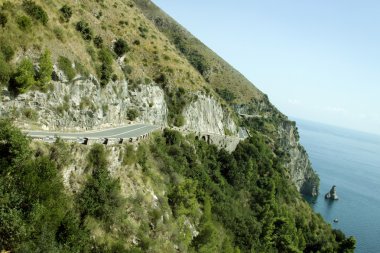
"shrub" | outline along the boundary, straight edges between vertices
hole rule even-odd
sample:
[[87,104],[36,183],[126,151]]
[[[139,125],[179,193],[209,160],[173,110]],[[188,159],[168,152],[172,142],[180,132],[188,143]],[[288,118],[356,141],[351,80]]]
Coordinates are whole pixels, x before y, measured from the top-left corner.
[[0,55],[0,84],[6,84],[8,83],[11,76],[11,69],[9,65],[4,59],[1,53]]
[[64,73],[70,82],[74,78],[76,74],[76,73],[75,69],[72,66],[72,65],[71,61],[67,58],[63,56],[59,56],[58,61],[58,66]]
[[129,120],[133,121],[139,116],[139,112],[135,109],[131,108],[133,109],[129,109],[127,112],[127,116]]
[[27,59],[23,59],[18,66],[15,73],[12,78],[10,84],[10,89],[17,93],[25,93],[29,88],[35,84],[35,80],[34,77],[35,73],[33,64],[31,60]]
[[98,35],[98,37],[97,35],[94,39],[94,43],[97,48],[102,48],[103,46],[103,39],[102,37]]
[[82,76],[84,77],[88,77],[89,76],[89,72],[84,65],[77,61],[75,61],[75,68],[78,73]]
[[26,31],[30,30],[30,29],[32,25],[31,19],[29,17],[25,16],[19,16],[16,21],[18,25],[18,26],[21,30]]
[[30,16],[45,25],[46,25],[49,19],[47,14],[43,9],[42,7],[34,3],[33,1],[29,0],[24,0],[22,5],[25,12]]
[[9,62],[13,57],[15,52],[14,51],[11,45],[8,41],[4,40],[0,40],[0,52],[3,54],[5,61]]
[[70,6],[66,5],[64,5],[60,10],[60,11],[62,15],[62,17],[65,22],[69,22],[69,21],[72,16],[72,10]]
[[64,42],[64,31],[59,27],[55,27],[53,30],[54,33],[57,39],[63,42]]
[[227,89],[218,89],[217,87],[216,91],[220,96],[221,97],[226,101],[229,102],[231,102],[236,99],[236,98],[235,94]]
[[110,221],[112,218],[116,208],[121,206],[120,187],[119,181],[112,178],[107,169],[108,162],[106,158],[107,154],[102,144],[95,144],[91,149],[88,158],[88,164],[93,170],[92,177],[90,177],[82,191],[78,196],[78,206],[83,217],[90,215],[105,221]]
[[92,40],[93,34],[93,33],[87,22],[83,21],[79,21],[76,25],[76,30],[82,34],[82,38],[85,40]]
[[99,75],[101,85],[104,86],[110,81],[112,74],[113,71],[112,66],[113,58],[112,54],[109,49],[103,48],[99,51],[99,55],[98,57],[101,62],[101,64],[98,68],[98,77]]
[[49,83],[51,80],[53,69],[53,65],[51,59],[51,54],[49,50],[45,50],[45,52],[40,56],[39,61],[39,70],[37,74],[37,78],[38,84],[39,86],[43,86]]
[[38,113],[34,110],[30,108],[24,108],[22,111],[22,113],[27,119],[35,121],[38,119]]
[[124,54],[129,51],[129,47],[126,41],[120,38],[114,43],[114,52],[120,57]]
[[177,115],[174,120],[174,126],[178,127],[182,127],[185,123],[185,119],[183,115],[181,114],[179,115]]
[[7,16],[4,14],[6,13],[0,12],[0,26],[5,27],[6,23],[7,25],[8,20]]

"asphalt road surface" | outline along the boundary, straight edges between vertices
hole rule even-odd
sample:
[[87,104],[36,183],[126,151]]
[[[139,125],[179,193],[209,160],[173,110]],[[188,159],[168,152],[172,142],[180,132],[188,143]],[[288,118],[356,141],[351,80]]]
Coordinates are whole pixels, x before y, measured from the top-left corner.
[[130,125],[126,126],[107,129],[91,131],[77,132],[70,133],[68,132],[62,132],[40,131],[22,131],[29,136],[34,137],[42,137],[40,138],[49,137],[59,137],[64,139],[69,138],[87,138],[91,139],[102,138],[131,138],[138,137],[151,132],[159,128],[158,126],[143,124],[138,124],[134,125]]

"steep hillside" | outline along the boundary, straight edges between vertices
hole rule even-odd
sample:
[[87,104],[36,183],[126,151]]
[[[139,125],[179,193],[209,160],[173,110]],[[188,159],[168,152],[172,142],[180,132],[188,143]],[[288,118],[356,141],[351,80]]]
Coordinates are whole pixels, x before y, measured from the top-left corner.
[[[300,144],[296,125],[272,105],[267,97],[237,71],[148,0],[106,0],[8,1],[0,0],[0,82],[1,88],[0,119],[0,249],[15,252],[315,252],[351,251],[355,244],[353,238],[347,238],[339,231],[333,231],[319,216],[315,215],[298,192],[314,195],[318,192],[318,177],[313,170],[306,152]],[[162,126],[164,130],[145,142],[129,145],[117,145],[105,148],[101,144],[88,147],[77,144],[66,144],[59,140],[51,145],[28,140],[15,128],[78,131],[128,124],[134,122],[143,122]],[[195,137],[200,133],[216,136],[223,145],[213,146]],[[237,145],[240,126],[246,128],[251,136]],[[230,137],[235,143],[228,153],[224,148]]]
[[160,31],[163,32],[176,47],[200,73],[211,86],[215,90],[219,89],[221,92],[225,89],[232,93],[236,97],[235,102],[246,103],[251,101],[251,99],[262,99],[263,95],[259,90],[242,75],[205,45],[169,16],[166,14],[153,3],[149,0],[133,0],[143,12],[145,16],[150,19]]
[[[279,149],[278,152],[291,153],[290,158],[287,162],[291,180],[294,182],[298,189],[304,193],[313,195],[317,194],[319,181],[317,176],[312,168],[307,155],[303,148],[299,143],[298,133],[293,122],[291,122],[269,102],[268,97],[260,91],[240,73],[227,63],[210,49],[169,16],[165,13],[149,0],[133,0],[143,12],[146,17],[163,33],[168,37],[171,42],[202,76],[207,84],[222,98],[235,109],[238,114],[242,114],[249,117],[243,123],[246,127],[258,130],[273,139]],[[296,136],[293,138],[288,138],[291,136]]]

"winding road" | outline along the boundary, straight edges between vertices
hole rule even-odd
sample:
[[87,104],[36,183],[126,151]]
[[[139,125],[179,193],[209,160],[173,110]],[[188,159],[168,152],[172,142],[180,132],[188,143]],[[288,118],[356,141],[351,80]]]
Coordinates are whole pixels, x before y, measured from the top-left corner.
[[42,131],[34,131],[26,130],[22,132],[33,138],[40,138],[45,140],[52,139],[59,137],[63,139],[84,139],[82,138],[91,139],[122,139],[137,138],[143,136],[152,132],[160,128],[159,126],[150,125],[146,124],[134,124],[136,125],[131,125],[100,130],[79,132],[64,132]]

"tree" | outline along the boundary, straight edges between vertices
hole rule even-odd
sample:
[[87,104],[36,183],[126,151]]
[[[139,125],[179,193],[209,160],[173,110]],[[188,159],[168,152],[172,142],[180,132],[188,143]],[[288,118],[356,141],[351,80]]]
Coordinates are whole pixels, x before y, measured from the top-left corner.
[[101,82],[100,82],[102,86],[104,86],[110,81],[113,71],[112,67],[113,59],[112,53],[111,53],[109,49],[105,48],[103,48],[99,51],[99,55],[98,57],[101,62],[101,65],[98,67],[97,72],[98,70],[98,75],[100,78]]
[[120,186],[119,181],[112,178],[107,169],[108,163],[106,159],[106,152],[102,144],[95,144],[91,149],[88,158],[89,166],[93,169],[92,176],[87,182],[82,191],[78,196],[77,204],[83,218],[88,215],[94,216],[94,217],[105,221],[109,221],[112,219],[115,209],[121,206],[122,202],[120,195]]
[[129,47],[126,41],[120,38],[114,43],[114,52],[120,57],[124,54],[129,51]]
[[45,52],[40,56],[39,61],[39,70],[37,74],[37,78],[38,84],[41,88],[47,84],[51,81],[51,78],[53,70],[53,65],[51,59],[51,54],[49,50],[45,50]]
[[15,73],[11,79],[10,84],[10,89],[17,93],[24,93],[31,87],[36,83],[34,76],[35,73],[34,68],[32,61],[26,58],[25,57],[20,63],[17,68]]

